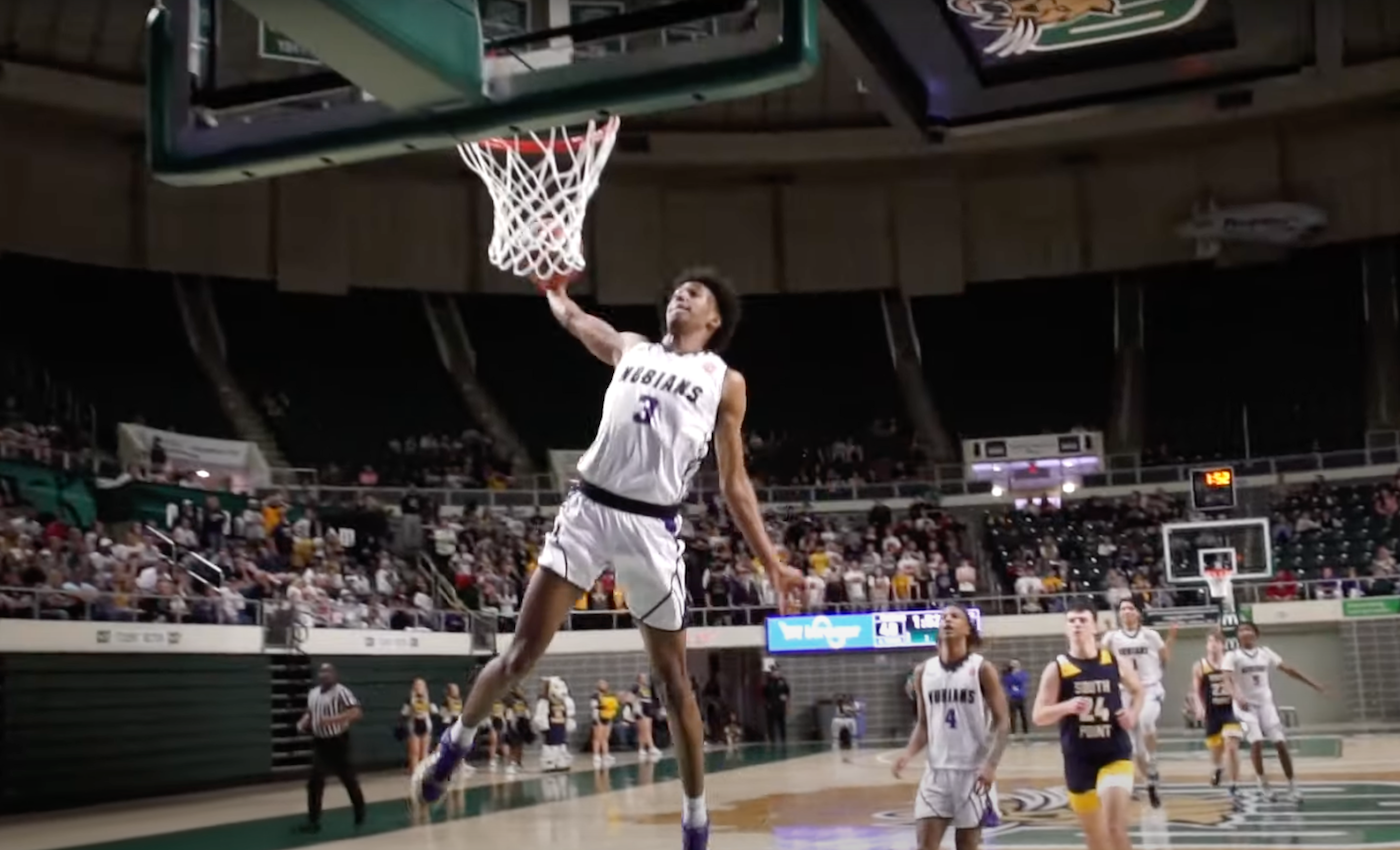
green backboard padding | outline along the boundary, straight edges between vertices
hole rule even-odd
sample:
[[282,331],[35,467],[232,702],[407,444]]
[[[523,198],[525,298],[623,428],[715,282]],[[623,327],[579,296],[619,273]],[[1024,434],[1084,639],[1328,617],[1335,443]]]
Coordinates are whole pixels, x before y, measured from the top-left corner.
[[799,83],[812,74],[818,62],[818,0],[780,0],[781,27],[774,42],[746,41],[752,52],[718,51],[683,65],[626,64],[626,74],[608,72],[609,61],[584,62],[511,78],[520,82],[508,97],[432,109],[392,110],[381,104],[362,104],[344,110],[334,121],[311,114],[251,127],[228,121],[215,128],[197,128],[187,121],[189,81],[183,58],[187,52],[171,8],[157,8],[148,17],[148,159],[157,178],[172,185],[215,185],[339,166],[420,151],[449,149],[464,141],[528,130],[580,124],[605,114],[633,115],[684,108],[700,103],[751,97]]
[[235,0],[249,12],[312,51],[321,60],[389,106],[402,110],[429,108],[446,102],[479,102],[483,94],[484,52],[476,2],[459,0]]

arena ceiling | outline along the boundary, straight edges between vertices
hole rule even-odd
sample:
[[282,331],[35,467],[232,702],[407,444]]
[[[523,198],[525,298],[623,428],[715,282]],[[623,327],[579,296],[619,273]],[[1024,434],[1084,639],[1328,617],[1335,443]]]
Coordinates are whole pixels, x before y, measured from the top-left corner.
[[[1400,4],[1390,0],[825,0],[822,25],[827,49],[821,75],[797,91],[768,95],[751,103],[713,105],[652,118],[646,126],[661,139],[652,150],[737,161],[812,157],[853,158],[1028,146],[1263,116],[1352,102],[1388,104],[1400,87]],[[0,100],[37,105],[130,123],[142,116],[143,25],[151,0],[0,0]],[[735,143],[717,153],[713,134],[729,130]]]

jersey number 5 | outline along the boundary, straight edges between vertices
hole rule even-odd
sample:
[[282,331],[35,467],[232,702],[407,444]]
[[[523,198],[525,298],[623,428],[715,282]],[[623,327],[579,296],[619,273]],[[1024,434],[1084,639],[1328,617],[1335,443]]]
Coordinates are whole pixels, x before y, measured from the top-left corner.
[[659,406],[659,401],[656,397],[644,395],[639,397],[639,406],[633,417],[634,422],[645,425],[651,425],[655,414]]

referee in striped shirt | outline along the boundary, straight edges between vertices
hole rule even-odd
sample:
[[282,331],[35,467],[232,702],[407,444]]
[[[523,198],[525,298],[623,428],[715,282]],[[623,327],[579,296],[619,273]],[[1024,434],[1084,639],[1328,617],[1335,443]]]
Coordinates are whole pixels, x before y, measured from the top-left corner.
[[313,764],[307,788],[309,822],[302,831],[319,832],[326,776],[333,773],[345,786],[353,807],[355,826],[360,826],[364,823],[366,808],[361,788],[350,759],[350,726],[362,717],[362,709],[354,694],[338,681],[338,673],[333,665],[326,663],[319,667],[319,686],[309,692],[306,711],[298,723],[298,731],[311,733],[313,737]]

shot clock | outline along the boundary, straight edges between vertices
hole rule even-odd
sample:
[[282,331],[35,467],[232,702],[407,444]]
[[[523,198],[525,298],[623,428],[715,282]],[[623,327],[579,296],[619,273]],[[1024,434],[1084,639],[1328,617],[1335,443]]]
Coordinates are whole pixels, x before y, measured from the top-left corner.
[[1200,511],[1210,511],[1231,509],[1236,506],[1235,479],[1234,470],[1228,466],[1219,468],[1199,469],[1191,471],[1191,488],[1193,508]]

